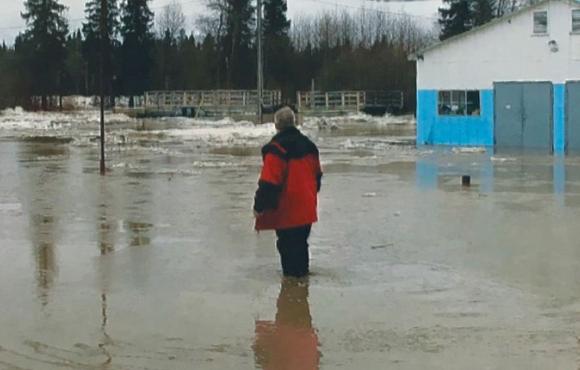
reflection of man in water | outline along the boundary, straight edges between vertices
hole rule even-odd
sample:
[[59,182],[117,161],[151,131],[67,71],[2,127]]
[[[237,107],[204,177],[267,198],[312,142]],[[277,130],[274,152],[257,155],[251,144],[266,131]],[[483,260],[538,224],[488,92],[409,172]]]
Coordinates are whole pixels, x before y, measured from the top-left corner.
[[309,309],[308,296],[308,281],[301,281],[294,279],[283,279],[277,303],[277,312],[275,322],[269,321],[256,321],[254,350],[256,365],[265,370],[313,370],[319,368],[318,336],[312,326],[312,320]]

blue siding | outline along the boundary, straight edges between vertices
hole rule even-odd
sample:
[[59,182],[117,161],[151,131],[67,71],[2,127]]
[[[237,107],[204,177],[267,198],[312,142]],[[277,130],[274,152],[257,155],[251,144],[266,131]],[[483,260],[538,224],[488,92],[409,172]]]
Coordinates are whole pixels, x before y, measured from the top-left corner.
[[564,153],[565,149],[565,85],[561,84],[554,84],[554,109],[553,116],[554,122],[553,126],[554,130],[553,136],[554,144],[554,153],[560,154]]
[[[481,113],[480,117],[464,116],[439,116],[437,108],[438,91],[434,90],[419,90],[417,96],[417,145],[451,145],[474,146],[494,146],[494,97],[493,90],[481,90]],[[560,154],[565,152],[565,84],[554,84],[553,129],[553,147],[555,153]]]
[[493,90],[481,90],[481,116],[439,116],[437,107],[438,93],[436,90],[420,90],[418,93],[417,116],[417,142],[420,146],[426,144],[478,146],[493,146],[493,140],[494,105]]

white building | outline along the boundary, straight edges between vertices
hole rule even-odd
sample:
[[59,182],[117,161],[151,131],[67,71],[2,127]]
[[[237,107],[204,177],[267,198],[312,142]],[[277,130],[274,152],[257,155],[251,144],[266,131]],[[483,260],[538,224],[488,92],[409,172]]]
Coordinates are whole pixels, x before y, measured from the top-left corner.
[[580,2],[565,0],[546,0],[480,27],[427,48],[413,55],[417,65],[417,144],[469,145],[540,149],[557,153],[580,150],[580,70]]

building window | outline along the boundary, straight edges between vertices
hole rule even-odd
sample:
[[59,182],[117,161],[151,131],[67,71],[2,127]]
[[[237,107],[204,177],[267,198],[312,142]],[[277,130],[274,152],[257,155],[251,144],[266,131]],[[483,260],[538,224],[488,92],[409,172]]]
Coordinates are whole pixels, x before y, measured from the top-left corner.
[[533,19],[534,23],[533,30],[534,34],[547,34],[548,32],[548,12],[546,11],[538,11],[533,13]]
[[580,9],[575,9],[577,10],[572,10],[572,32],[576,33],[580,33]]
[[480,104],[480,92],[475,90],[463,91],[465,90],[454,90],[452,91],[440,91],[438,97],[438,109],[439,115],[458,116],[479,116],[481,111]]

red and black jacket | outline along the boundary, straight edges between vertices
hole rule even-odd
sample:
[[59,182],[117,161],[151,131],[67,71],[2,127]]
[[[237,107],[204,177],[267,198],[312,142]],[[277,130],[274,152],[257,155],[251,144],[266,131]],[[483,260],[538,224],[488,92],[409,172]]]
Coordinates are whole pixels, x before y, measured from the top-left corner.
[[254,210],[261,214],[256,220],[256,230],[285,229],[311,224],[317,221],[317,194],[321,186],[322,173],[319,158],[319,152],[315,144],[297,129],[293,127],[284,130],[274,136],[270,142],[262,148],[263,166],[259,181],[259,186],[255,196]]

